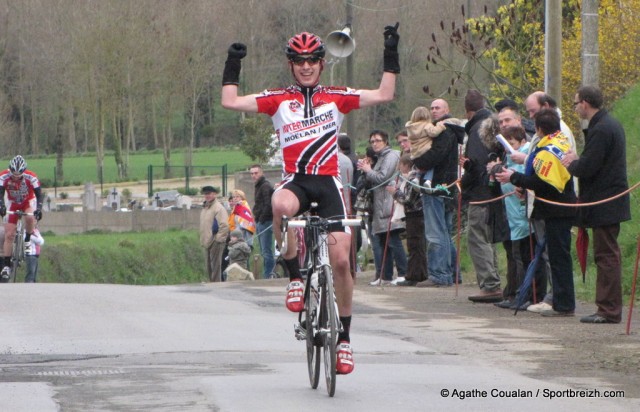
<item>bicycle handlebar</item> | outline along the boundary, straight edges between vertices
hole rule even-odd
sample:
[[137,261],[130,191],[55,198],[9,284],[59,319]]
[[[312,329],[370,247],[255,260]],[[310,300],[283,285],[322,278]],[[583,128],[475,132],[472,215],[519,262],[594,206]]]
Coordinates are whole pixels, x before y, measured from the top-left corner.
[[9,215],[26,216],[31,216],[35,215],[33,213],[29,213],[19,210],[15,211],[7,211],[8,216]]
[[303,228],[312,224],[312,220],[313,221],[321,222],[328,225],[333,224],[339,223],[343,226],[349,226],[353,227],[361,225],[361,219],[346,218],[344,219],[324,219],[314,216],[306,217],[298,218],[294,220],[288,220],[287,223],[288,227],[295,228]]

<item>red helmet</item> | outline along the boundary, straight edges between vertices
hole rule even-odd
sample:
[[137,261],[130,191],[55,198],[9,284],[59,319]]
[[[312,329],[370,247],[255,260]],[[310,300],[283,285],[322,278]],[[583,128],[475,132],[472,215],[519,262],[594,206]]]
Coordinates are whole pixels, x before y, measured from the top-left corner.
[[298,55],[313,55],[322,58],[325,56],[325,45],[321,38],[312,33],[307,32],[303,32],[295,35],[289,40],[285,50],[287,57],[290,59]]

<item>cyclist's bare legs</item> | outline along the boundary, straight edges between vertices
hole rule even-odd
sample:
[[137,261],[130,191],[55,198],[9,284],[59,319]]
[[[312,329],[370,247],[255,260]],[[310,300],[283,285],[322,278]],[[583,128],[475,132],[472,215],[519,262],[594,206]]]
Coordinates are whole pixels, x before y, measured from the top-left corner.
[[[276,242],[280,248],[282,245],[282,234],[281,230],[282,216],[286,216],[289,218],[293,218],[297,213],[299,211],[300,205],[298,198],[292,191],[283,188],[276,191],[272,197],[272,208],[273,214],[272,227]],[[290,229],[287,232],[287,249],[283,255],[284,260],[288,260],[297,256],[297,245],[294,231]]]
[[[24,220],[25,218],[25,229],[26,233],[30,234],[33,233],[35,227],[35,223],[36,221],[34,216],[30,215],[28,215],[23,217]],[[32,214],[34,211],[34,209],[29,207],[24,210],[25,213],[30,213]]]
[[6,222],[4,226],[5,230],[5,235],[4,242],[3,246],[4,256],[11,256],[12,252],[12,247],[17,225],[13,223]]
[[354,284],[350,271],[349,255],[351,244],[351,235],[344,232],[331,232],[329,240],[329,255],[334,277],[334,284],[339,313],[340,317],[347,317],[352,315],[352,299]]

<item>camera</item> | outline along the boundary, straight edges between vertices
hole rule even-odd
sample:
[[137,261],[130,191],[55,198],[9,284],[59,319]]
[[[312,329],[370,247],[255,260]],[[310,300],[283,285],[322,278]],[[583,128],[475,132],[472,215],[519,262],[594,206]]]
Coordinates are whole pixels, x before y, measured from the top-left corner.
[[504,165],[502,164],[496,164],[491,168],[490,175],[492,175],[494,178],[496,174],[501,172],[504,171]]

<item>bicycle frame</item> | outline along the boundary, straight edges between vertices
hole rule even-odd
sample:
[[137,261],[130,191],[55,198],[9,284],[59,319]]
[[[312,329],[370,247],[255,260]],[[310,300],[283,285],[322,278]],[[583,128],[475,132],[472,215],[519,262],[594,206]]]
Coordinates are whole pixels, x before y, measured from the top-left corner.
[[13,214],[18,216],[18,220],[16,224],[16,230],[13,241],[11,259],[11,273],[12,281],[16,283],[18,269],[25,260],[25,244],[24,240],[25,236],[25,229],[24,222],[22,218],[24,216],[32,216],[32,213],[27,213],[19,210],[17,211],[8,211],[7,214]]
[[305,302],[305,308],[299,315],[299,323],[294,327],[296,336],[299,340],[307,340],[307,355],[310,383],[313,389],[317,388],[319,380],[320,353],[323,352],[325,374],[327,389],[329,396],[333,396],[335,392],[336,376],[336,350],[338,334],[344,330],[339,318],[339,312],[333,284],[333,276],[329,256],[330,226],[334,224],[340,224],[344,226],[359,226],[362,219],[326,219],[316,216],[304,216],[294,220],[283,219],[286,228],[302,227],[306,231],[310,231],[310,243],[307,248],[310,258],[308,262],[304,296]]

